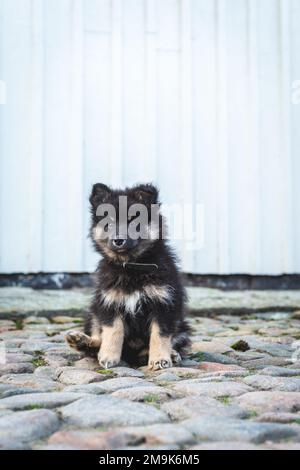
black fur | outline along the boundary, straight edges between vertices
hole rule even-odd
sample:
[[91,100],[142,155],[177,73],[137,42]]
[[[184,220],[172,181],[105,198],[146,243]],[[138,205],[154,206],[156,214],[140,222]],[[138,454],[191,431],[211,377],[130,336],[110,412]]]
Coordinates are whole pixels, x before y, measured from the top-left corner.
[[[117,227],[119,222],[119,196],[124,195],[128,197],[128,208],[131,204],[144,203],[150,210],[151,204],[158,204],[158,191],[153,185],[140,185],[122,190],[112,190],[101,183],[94,186],[90,199],[92,219],[91,236],[95,248],[103,257],[99,263],[97,270],[97,284],[89,315],[86,320],[85,333],[91,335],[93,319],[97,319],[100,325],[112,325],[117,315],[121,315],[125,326],[125,338],[123,348],[122,359],[133,365],[139,365],[146,360],[146,355],[141,359],[141,352],[149,346],[149,339],[150,325],[154,319],[158,323],[162,336],[172,336],[173,348],[183,357],[189,346],[189,328],[184,318],[185,293],[176,264],[176,257],[162,236],[163,218],[159,215],[159,238],[155,240],[137,240],[135,245],[120,253],[111,250],[110,240],[96,240],[94,230],[99,221],[97,214],[97,207],[103,203],[110,203],[116,208],[117,216]],[[129,294],[149,286],[169,286],[172,294],[171,302],[166,303],[154,298],[142,299],[138,305],[137,312],[133,315],[129,313],[122,307],[117,309],[112,306],[104,306],[102,292],[113,288]],[[149,272],[141,270],[129,269],[123,266],[123,262],[131,262],[155,264],[159,267]],[[95,352],[87,348],[83,348],[87,354]]]

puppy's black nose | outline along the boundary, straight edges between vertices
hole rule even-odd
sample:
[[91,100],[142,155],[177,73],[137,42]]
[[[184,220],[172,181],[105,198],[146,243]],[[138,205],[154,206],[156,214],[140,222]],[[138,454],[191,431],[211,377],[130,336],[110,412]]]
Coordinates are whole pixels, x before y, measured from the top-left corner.
[[117,238],[119,239],[113,239],[113,244],[116,248],[120,248],[124,247],[126,243],[126,239]]

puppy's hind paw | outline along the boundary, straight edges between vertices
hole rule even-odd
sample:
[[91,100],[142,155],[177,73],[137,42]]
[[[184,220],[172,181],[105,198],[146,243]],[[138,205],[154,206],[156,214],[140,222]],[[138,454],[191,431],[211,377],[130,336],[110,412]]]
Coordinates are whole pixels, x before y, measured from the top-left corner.
[[83,350],[89,347],[90,341],[90,337],[79,331],[72,331],[68,333],[67,334],[65,338],[69,346],[77,350]]

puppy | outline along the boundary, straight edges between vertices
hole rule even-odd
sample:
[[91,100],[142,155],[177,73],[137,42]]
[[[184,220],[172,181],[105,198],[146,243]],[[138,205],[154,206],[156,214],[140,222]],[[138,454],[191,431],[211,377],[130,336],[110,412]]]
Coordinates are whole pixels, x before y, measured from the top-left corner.
[[96,251],[102,255],[97,271],[97,284],[90,310],[85,323],[85,333],[71,331],[66,338],[70,346],[88,355],[96,355],[101,366],[105,368],[116,367],[122,359],[134,367],[147,364],[151,370],[163,369],[179,363],[188,350],[190,345],[188,325],[184,318],[185,292],[180,279],[174,254],[165,241],[166,225],[164,219],[160,213],[158,190],[151,184],[140,185],[122,190],[114,190],[103,184],[95,184],[90,197],[92,222],[90,234]]

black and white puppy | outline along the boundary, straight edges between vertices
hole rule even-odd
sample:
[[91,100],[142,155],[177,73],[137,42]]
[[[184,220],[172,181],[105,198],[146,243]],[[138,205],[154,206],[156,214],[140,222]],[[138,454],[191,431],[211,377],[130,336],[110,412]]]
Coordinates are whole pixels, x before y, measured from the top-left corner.
[[[123,360],[132,365],[142,365],[148,362],[149,368],[153,370],[171,367],[173,363],[178,364],[188,350],[190,343],[188,325],[184,318],[185,292],[177,269],[175,257],[165,239],[165,222],[159,210],[158,191],[152,184],[140,185],[122,190],[114,190],[102,184],[95,184],[90,197],[92,218],[91,235],[95,249],[103,256],[97,268],[97,284],[89,315],[86,317],[85,333],[71,331],[66,337],[70,346],[88,355],[97,355],[100,365],[107,369],[116,366]],[[147,218],[141,216],[141,211],[136,208],[147,208]],[[121,205],[125,200],[128,210],[125,214]]]

